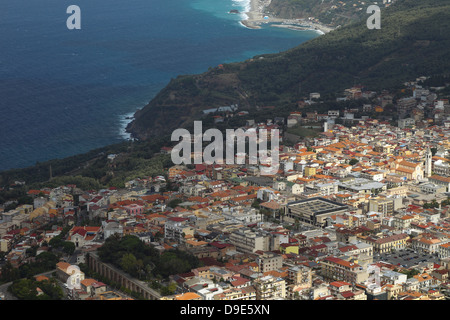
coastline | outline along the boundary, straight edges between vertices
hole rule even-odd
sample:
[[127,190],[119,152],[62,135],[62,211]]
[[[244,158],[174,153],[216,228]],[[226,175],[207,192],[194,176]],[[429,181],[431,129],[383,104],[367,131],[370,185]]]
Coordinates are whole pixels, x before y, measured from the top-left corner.
[[128,125],[134,120],[134,118],[136,111],[134,111],[126,114],[122,114],[120,117],[119,121],[120,123],[119,134],[122,139],[127,140],[131,140],[132,138],[132,134],[129,132],[127,130]]
[[320,23],[304,19],[285,19],[269,16],[271,15],[265,15],[264,12],[265,8],[270,4],[271,0],[250,0],[249,5],[249,10],[245,13],[246,19],[241,20],[240,23],[245,27],[251,29],[260,29],[262,24],[269,24],[273,27],[286,28],[293,30],[308,30],[315,31],[322,35],[334,30],[334,28],[325,25]]

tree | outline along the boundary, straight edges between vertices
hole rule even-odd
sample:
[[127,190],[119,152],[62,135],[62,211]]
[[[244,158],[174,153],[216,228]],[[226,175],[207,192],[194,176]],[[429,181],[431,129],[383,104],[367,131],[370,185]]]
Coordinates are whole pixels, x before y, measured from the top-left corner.
[[56,236],[51,239],[50,240],[48,244],[53,248],[60,248],[58,247],[62,246],[63,242],[60,236],[58,236],[60,235]]
[[295,218],[295,220],[294,224],[295,230],[297,230],[298,232],[300,224],[299,218]]
[[20,300],[35,300],[37,297],[37,293],[36,289],[37,287],[35,281],[28,279],[19,279],[21,280],[14,281],[12,285],[7,289]]
[[53,300],[60,300],[63,298],[64,294],[63,295],[63,290],[60,285],[59,286],[57,282],[55,279],[51,278],[51,279],[37,282],[37,286],[43,291],[46,296],[47,297],[43,297],[44,299],[48,297],[48,299]]
[[0,283],[4,283],[9,282],[15,280],[19,278],[19,271],[18,269],[13,267],[11,263],[8,260],[5,265],[2,267],[0,275]]
[[74,253],[75,249],[75,244],[73,242],[69,241],[63,241],[62,244],[63,252],[67,254],[68,255],[72,255]]
[[260,203],[258,199],[255,199],[252,204],[251,207],[258,209],[260,208]]
[[360,162],[356,159],[354,158],[353,158],[349,161],[349,165],[353,165],[352,166]]
[[168,205],[168,206],[172,208],[176,208],[179,204],[183,202],[182,199],[173,199],[175,200],[171,200]]
[[134,275],[136,272],[137,260],[135,256],[131,253],[128,253],[123,255],[120,264],[120,266],[122,269],[123,270],[131,275]]
[[171,282],[168,286],[164,286],[160,288],[160,293],[164,296],[171,295],[175,293],[176,291],[177,286],[176,282]]
[[196,257],[186,252],[179,250],[173,250],[167,251],[160,255],[154,247],[143,242],[137,236],[128,235],[121,238],[118,236],[113,235],[106,240],[102,247],[98,248],[98,253],[101,260],[105,262],[110,263],[120,268],[134,277],[142,279],[148,279],[152,276],[159,277],[157,276],[167,277],[173,274],[185,272],[189,271],[193,268],[198,267],[200,263]]
[[[41,281],[37,281],[34,279],[21,279],[13,282],[13,284],[7,289],[20,300],[61,300],[63,296],[63,290],[54,279],[45,280]],[[43,293],[42,295],[38,295],[37,287],[41,289]]]

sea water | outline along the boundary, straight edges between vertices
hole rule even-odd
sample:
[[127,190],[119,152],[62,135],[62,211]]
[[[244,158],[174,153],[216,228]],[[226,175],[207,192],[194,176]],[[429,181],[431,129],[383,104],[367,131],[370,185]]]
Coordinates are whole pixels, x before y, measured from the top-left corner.
[[[50,159],[68,157],[129,138],[124,129],[135,111],[146,105],[176,75],[200,73],[219,64],[244,60],[258,54],[284,51],[319,35],[311,31],[295,31],[279,28],[267,27],[257,30],[246,29],[240,22],[249,6],[248,0],[35,0],[0,1],[0,170],[25,167]],[[71,4],[81,8],[81,30],[69,30],[65,23],[70,15],[66,11]],[[240,10],[240,14],[229,13],[233,9]]]

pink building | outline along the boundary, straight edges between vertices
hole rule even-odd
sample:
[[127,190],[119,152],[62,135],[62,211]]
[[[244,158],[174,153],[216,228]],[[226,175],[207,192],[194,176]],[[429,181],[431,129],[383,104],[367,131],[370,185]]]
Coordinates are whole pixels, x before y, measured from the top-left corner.
[[131,204],[127,206],[122,207],[126,210],[127,213],[131,215],[135,215],[142,214],[144,211],[144,207],[140,205],[135,204]]

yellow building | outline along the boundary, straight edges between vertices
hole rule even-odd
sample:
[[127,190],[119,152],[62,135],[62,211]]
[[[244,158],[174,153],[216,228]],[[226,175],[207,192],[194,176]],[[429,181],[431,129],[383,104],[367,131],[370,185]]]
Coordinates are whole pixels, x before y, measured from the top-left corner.
[[316,169],[315,167],[305,167],[305,176],[308,177],[316,175],[317,170]]
[[405,232],[401,234],[395,234],[391,236],[380,238],[371,237],[361,238],[364,242],[372,245],[374,252],[381,253],[379,254],[385,253],[389,253],[393,250],[405,249],[407,240],[410,238]]
[[30,214],[33,210],[33,205],[28,204],[24,204],[24,205],[19,206],[15,209],[17,210],[22,214]]
[[408,180],[418,180],[423,178],[424,176],[424,171],[421,163],[414,163],[407,161],[398,161],[398,160],[391,163],[391,171],[401,176],[405,176]]
[[281,244],[279,250],[284,254],[299,254],[299,248],[298,244],[293,244],[283,243],[285,244]]
[[48,202],[44,204],[45,205],[32,211],[29,216],[30,220],[33,220],[34,218],[48,214],[50,209],[56,207],[56,203],[52,201],[48,201]]
[[9,240],[4,239],[0,239],[0,252],[5,252],[9,251]]

